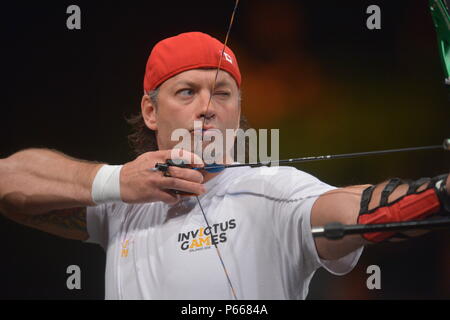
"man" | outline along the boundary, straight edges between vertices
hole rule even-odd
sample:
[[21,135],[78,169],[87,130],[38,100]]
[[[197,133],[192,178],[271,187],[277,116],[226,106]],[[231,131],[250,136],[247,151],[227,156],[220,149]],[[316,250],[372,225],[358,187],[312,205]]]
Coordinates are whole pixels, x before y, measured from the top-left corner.
[[[119,167],[77,160],[51,150],[37,149],[24,150],[0,161],[0,209],[3,214],[20,223],[67,238],[83,240],[100,244],[107,252],[106,277],[106,299],[303,299],[307,296],[309,283],[315,271],[321,266],[335,274],[345,274],[355,266],[365,244],[384,241],[405,234],[377,233],[347,237],[338,241],[312,238],[311,227],[334,222],[348,224],[414,220],[430,217],[449,209],[449,183],[447,175],[408,183],[395,179],[373,186],[365,185],[336,188],[292,167],[258,168],[241,167],[210,173],[194,150],[171,151],[178,142],[170,138],[175,129],[187,129],[190,135],[195,135],[194,121],[201,121],[202,136],[239,128],[241,116],[239,93],[241,78],[236,58],[228,46],[223,53],[223,43],[205,34],[194,31],[163,40],[154,47],[147,63],[140,117],[132,121],[137,127],[134,137],[135,147],[143,153],[134,160]],[[158,164],[175,158],[191,164],[189,168],[170,166],[165,173],[153,169]],[[234,161],[226,149],[222,160],[227,163]],[[160,150],[146,152],[153,146]]]

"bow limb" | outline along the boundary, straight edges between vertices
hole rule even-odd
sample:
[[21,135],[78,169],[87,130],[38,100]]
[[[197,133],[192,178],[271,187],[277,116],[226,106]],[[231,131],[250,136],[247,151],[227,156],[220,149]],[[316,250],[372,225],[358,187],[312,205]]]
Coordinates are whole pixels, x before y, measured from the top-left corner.
[[429,0],[429,5],[435,28],[437,35],[439,53],[444,70],[445,78],[445,84],[450,87],[450,21],[449,8],[444,0]]

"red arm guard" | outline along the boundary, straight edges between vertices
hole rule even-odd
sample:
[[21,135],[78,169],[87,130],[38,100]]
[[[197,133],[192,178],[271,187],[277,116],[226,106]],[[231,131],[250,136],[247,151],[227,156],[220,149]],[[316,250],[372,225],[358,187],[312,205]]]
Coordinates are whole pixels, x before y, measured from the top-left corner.
[[[372,197],[373,192],[376,186],[368,187],[363,193],[361,201],[361,208],[358,219],[358,224],[370,224],[420,220],[427,218],[449,208],[449,197],[445,187],[447,175],[429,179],[422,179],[408,183],[409,189],[405,195],[392,202],[388,203],[387,200],[389,196],[402,182],[398,179],[391,179],[382,191],[380,203],[378,207],[368,210],[368,205]],[[394,232],[377,232],[373,233],[368,233],[363,235],[364,238],[372,242],[380,242],[400,235]],[[428,186],[424,190],[417,192],[418,188],[428,182]]]

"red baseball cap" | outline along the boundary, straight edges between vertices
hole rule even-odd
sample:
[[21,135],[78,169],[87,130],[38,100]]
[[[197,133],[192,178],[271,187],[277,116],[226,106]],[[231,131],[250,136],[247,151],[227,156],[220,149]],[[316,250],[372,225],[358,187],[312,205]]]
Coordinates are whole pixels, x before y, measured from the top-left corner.
[[[165,39],[157,43],[152,50],[148,59],[144,79],[144,91],[147,92],[155,89],[166,80],[182,72],[193,69],[206,68],[218,68],[220,59],[224,45],[218,40],[204,33],[198,32],[190,32],[180,34],[176,36]],[[241,84],[241,76],[236,57],[230,48],[226,46],[220,65],[220,69],[228,72],[235,80],[239,88]]]

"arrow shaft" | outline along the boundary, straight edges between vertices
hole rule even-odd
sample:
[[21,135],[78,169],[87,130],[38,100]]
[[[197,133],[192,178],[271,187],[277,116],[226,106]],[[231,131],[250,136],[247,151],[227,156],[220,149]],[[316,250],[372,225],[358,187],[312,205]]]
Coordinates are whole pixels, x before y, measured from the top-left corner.
[[[411,147],[407,148],[393,149],[373,151],[352,153],[329,155],[313,156],[296,158],[286,159],[276,161],[272,161],[252,163],[244,163],[225,165],[213,164],[208,166],[207,169],[221,169],[241,167],[247,166],[251,167],[270,166],[273,164],[277,165],[281,165],[295,163],[301,163],[318,161],[338,159],[353,158],[375,155],[381,155],[385,154],[405,152],[426,150],[439,149],[443,149],[443,145],[431,145],[433,146]],[[194,168],[199,170],[203,168],[201,168]]]

